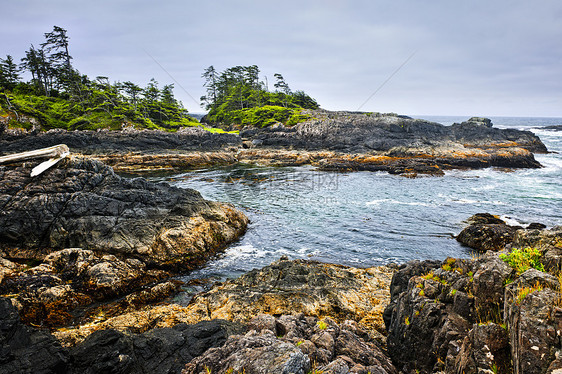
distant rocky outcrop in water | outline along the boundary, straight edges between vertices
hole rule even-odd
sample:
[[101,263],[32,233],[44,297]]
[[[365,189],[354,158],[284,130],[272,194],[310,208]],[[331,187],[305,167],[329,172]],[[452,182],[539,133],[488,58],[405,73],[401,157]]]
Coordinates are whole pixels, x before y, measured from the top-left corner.
[[70,132],[59,130],[42,133],[9,130],[0,135],[0,148],[4,153],[25,151],[36,147],[65,143],[75,152],[94,154],[119,170],[158,169],[178,169],[201,166],[232,164],[238,162],[271,165],[299,165],[310,164],[325,170],[358,170],[381,171],[414,176],[418,173],[442,175],[443,170],[455,168],[481,168],[493,166],[513,168],[536,168],[541,166],[534,158],[532,153],[545,153],[547,149],[537,136],[528,131],[494,128],[489,119],[474,117],[463,123],[446,126],[437,123],[391,114],[348,112],[332,112],[321,110],[307,111],[312,119],[292,127],[287,127],[279,124],[263,128],[250,127],[241,129],[239,134],[212,134],[199,128],[186,129],[176,133],[144,130],[102,131],[78,131]]

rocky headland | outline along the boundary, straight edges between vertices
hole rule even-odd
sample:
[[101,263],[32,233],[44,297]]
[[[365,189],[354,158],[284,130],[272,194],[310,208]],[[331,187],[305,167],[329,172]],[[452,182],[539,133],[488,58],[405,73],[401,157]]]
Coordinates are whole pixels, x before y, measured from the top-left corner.
[[63,143],[68,145],[73,152],[91,155],[114,167],[116,171],[173,170],[240,163],[280,166],[312,165],[323,170],[358,170],[383,171],[410,176],[421,174],[441,175],[444,170],[459,168],[483,168],[493,166],[511,168],[540,168],[532,153],[546,153],[547,149],[537,136],[527,131],[494,128],[489,119],[474,117],[465,122],[448,126],[393,114],[387,114],[312,110],[307,112],[311,119],[291,127],[279,124],[263,128],[249,127],[240,129],[239,134],[225,133],[210,133],[200,128],[191,128],[172,133],[160,131],[127,129],[120,131],[76,131],[54,130],[46,132],[14,130],[7,130],[0,134],[0,149],[2,153],[19,152]]

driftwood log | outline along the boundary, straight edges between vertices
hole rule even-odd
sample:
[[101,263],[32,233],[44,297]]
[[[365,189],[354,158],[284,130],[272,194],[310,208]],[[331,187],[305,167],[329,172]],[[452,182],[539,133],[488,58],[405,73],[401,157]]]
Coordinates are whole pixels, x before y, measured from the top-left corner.
[[33,177],[39,175],[69,155],[70,151],[67,145],[63,144],[55,146],[27,152],[18,153],[0,157],[0,164],[17,162],[40,158],[50,157],[50,159],[38,165],[32,170],[31,175]]

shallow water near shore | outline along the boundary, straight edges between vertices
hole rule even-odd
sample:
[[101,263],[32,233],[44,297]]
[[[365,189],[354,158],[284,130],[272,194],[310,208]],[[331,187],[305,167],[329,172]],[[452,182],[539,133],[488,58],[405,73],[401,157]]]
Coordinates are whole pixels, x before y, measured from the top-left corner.
[[[495,126],[528,129],[538,134],[550,151],[561,152],[535,156],[545,168],[530,170],[518,170],[490,169],[447,172],[444,177],[424,177],[410,179],[385,173],[360,172],[342,173],[316,171],[311,167],[281,168],[237,166],[206,169],[151,179],[166,182],[179,187],[197,189],[206,199],[229,202],[246,213],[251,221],[246,235],[203,268],[188,275],[184,279],[204,278],[223,279],[237,276],[252,269],[266,266],[283,255],[293,258],[306,258],[339,264],[363,267],[402,262],[414,259],[443,259],[447,257],[470,257],[472,251],[456,242],[453,236],[459,233],[466,224],[462,222],[475,213],[488,212],[500,215],[511,224],[525,225],[532,222],[540,222],[549,226],[562,225],[562,132],[531,129],[533,127],[562,124],[562,119],[548,118],[491,118]],[[449,125],[466,117],[420,117]]]

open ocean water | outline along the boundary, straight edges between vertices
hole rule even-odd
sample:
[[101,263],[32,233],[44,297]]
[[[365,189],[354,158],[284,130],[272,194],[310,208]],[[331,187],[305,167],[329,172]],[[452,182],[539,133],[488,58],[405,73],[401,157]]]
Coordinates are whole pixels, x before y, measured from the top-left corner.
[[[152,179],[166,181],[174,186],[197,189],[206,199],[229,202],[246,213],[251,221],[247,233],[204,267],[186,276],[184,280],[199,278],[223,279],[237,276],[252,269],[265,266],[285,255],[292,259],[303,258],[360,267],[403,262],[414,259],[444,259],[448,256],[470,258],[472,251],[456,242],[453,236],[459,233],[465,225],[464,221],[475,213],[486,212],[500,215],[510,223],[524,225],[533,222],[540,222],[549,226],[562,225],[562,132],[543,130],[537,127],[562,124],[561,118],[492,118],[495,127],[531,130],[540,137],[550,151],[559,152],[535,156],[545,168],[508,171],[494,168],[464,171],[448,171],[444,177],[424,177],[410,179],[381,172],[358,172],[342,173],[317,171],[310,167],[277,168],[238,166],[206,169]],[[449,125],[466,120],[467,117],[414,116]]]

